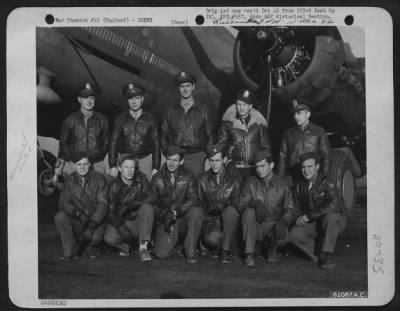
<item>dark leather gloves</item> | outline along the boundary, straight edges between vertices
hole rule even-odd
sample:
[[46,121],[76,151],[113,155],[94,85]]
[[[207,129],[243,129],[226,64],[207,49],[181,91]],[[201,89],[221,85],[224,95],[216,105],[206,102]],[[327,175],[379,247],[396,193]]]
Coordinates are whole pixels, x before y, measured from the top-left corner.
[[132,238],[132,236],[128,228],[124,225],[120,225],[117,229],[120,235],[123,242],[130,242]]
[[288,225],[286,221],[282,220],[281,220],[274,225],[273,234],[274,239],[278,241],[279,240],[285,240],[287,235],[288,229]]
[[262,223],[267,217],[267,208],[262,201],[258,200],[256,200],[252,205],[255,210],[256,214],[256,220],[258,223]]
[[166,212],[163,218],[164,229],[166,232],[170,232],[171,230],[172,225],[176,222],[176,218],[173,212],[169,210],[168,210],[167,214]]
[[87,243],[90,243],[92,239],[93,233],[94,230],[90,228],[86,228],[88,229],[85,229],[82,235],[83,241]]
[[112,215],[112,213],[109,217],[109,223],[116,228],[117,228],[122,225],[124,224],[124,220],[121,216],[117,215]]
[[89,218],[85,213],[81,212],[80,211],[79,218],[79,219],[83,227],[86,228],[88,224],[89,220]]

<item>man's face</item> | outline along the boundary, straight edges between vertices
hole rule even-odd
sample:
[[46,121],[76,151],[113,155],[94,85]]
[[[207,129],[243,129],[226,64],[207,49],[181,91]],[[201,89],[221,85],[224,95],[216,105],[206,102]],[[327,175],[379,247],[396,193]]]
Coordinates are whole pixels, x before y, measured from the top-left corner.
[[269,162],[265,159],[261,161],[256,163],[256,172],[259,178],[263,179],[263,178],[271,176],[273,172],[272,171],[272,170],[274,166],[274,162],[268,163]]
[[304,109],[300,111],[294,112],[293,117],[295,121],[298,126],[304,126],[309,121],[310,113],[309,111]]
[[90,167],[91,164],[88,158],[82,158],[82,159],[74,164],[77,172],[81,177],[85,177],[88,174]]
[[135,112],[139,111],[142,107],[143,101],[144,101],[144,97],[141,95],[137,96],[135,96],[131,98],[128,99],[129,106],[131,110]]
[[179,154],[175,154],[177,155],[170,156],[166,158],[166,162],[168,171],[171,173],[175,172],[179,167],[182,163],[183,165],[183,158],[182,160]]
[[317,164],[315,159],[310,159],[303,161],[303,163],[301,165],[302,170],[302,174],[306,180],[311,181],[309,180],[314,180],[318,173],[320,167],[318,163]]
[[184,82],[186,83],[181,83],[179,86],[179,91],[181,98],[186,99],[191,97],[195,88],[195,85],[189,82]]
[[250,105],[247,103],[241,100],[237,100],[236,103],[236,109],[238,114],[240,118],[244,118],[248,116],[252,107],[252,105]]
[[95,105],[95,96],[91,96],[87,97],[78,97],[78,101],[83,109],[89,111],[93,110]]
[[224,166],[225,160],[223,157],[221,152],[218,153],[211,157],[209,157],[209,161],[211,168],[211,169],[214,174],[218,174],[223,170]]
[[120,171],[122,180],[126,181],[130,181],[133,180],[134,175],[135,171],[135,161],[131,159],[128,159],[124,161],[118,169]]

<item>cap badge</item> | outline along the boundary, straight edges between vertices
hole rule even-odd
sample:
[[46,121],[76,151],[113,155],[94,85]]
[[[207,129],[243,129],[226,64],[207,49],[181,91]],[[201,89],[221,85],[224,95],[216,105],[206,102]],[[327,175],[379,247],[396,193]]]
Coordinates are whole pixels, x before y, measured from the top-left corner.
[[91,89],[91,87],[89,83],[86,83],[85,88],[89,90]]
[[250,94],[248,90],[246,90],[243,95],[244,97],[248,97]]
[[214,147],[213,152],[215,152],[216,154],[217,150],[216,147],[215,149]]
[[297,100],[293,100],[293,107],[297,107],[298,105],[298,101]]
[[187,74],[185,72],[181,72],[180,75],[182,77],[183,77]]
[[129,83],[128,86],[128,88],[132,90],[134,87],[132,83]]

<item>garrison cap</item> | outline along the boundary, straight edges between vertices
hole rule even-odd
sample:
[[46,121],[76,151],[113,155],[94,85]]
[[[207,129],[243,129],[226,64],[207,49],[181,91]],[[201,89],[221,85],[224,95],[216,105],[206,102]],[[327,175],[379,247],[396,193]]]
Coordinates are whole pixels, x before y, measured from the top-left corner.
[[134,153],[123,153],[119,155],[117,160],[117,164],[120,168],[121,166],[122,165],[124,161],[129,160],[134,160],[136,164],[136,157]]
[[306,110],[311,111],[311,106],[312,106],[310,102],[306,100],[302,99],[295,99],[293,100],[292,101],[292,105],[291,112],[297,112],[302,110]]
[[179,72],[177,76],[176,75],[175,84],[178,86],[184,83],[188,82],[194,84],[196,81],[195,76],[194,78],[191,74],[181,71],[183,72]]
[[84,158],[88,158],[89,162],[91,162],[91,160],[87,153],[82,151],[80,152],[76,152],[72,154],[71,159],[74,162],[72,163],[76,163],[78,162]]
[[207,153],[208,157],[212,157],[217,154],[221,152],[223,152],[223,146],[220,144],[214,144],[212,145],[208,145],[207,148]]
[[169,145],[167,148],[165,156],[168,157],[170,157],[179,154],[182,159],[184,152],[183,148],[182,150],[179,146],[173,145]]
[[242,89],[238,91],[236,95],[236,99],[239,100],[243,101],[250,105],[255,105],[257,101],[256,102],[256,98],[253,92],[247,89]]
[[255,156],[254,163],[257,163],[263,161],[264,159],[268,161],[269,163],[272,159],[272,155],[271,152],[267,149],[266,149],[259,151]]
[[318,153],[314,152],[308,152],[301,154],[299,158],[299,162],[302,163],[307,160],[311,159],[315,159],[316,163],[319,163],[320,161],[320,155]]
[[122,91],[124,96],[127,98],[131,98],[137,96],[142,96],[145,92],[144,88],[132,82],[130,82],[126,85],[125,85]]
[[96,90],[95,86],[88,82],[86,83],[78,90],[78,97],[86,98],[90,96],[94,96],[97,94],[97,90]]

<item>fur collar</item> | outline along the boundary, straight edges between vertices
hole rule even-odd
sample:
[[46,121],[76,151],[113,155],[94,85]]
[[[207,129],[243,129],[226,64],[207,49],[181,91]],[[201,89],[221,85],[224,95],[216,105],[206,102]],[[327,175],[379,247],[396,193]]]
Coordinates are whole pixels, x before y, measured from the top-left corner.
[[[223,116],[222,120],[225,121],[232,122],[234,128],[241,128],[246,130],[244,125],[236,118],[237,113],[235,104],[232,104],[226,111]],[[263,115],[257,110],[253,108],[250,112],[250,120],[248,124],[248,129],[251,125],[255,124],[259,124],[262,125],[267,126],[267,122]]]

